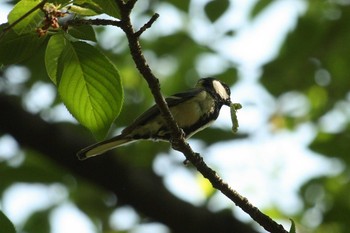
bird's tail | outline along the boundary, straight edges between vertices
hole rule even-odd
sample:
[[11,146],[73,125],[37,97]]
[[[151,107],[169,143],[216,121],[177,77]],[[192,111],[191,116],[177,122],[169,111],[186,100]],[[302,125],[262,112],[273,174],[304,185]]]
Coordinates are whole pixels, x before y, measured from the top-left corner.
[[126,137],[123,135],[119,135],[117,136],[112,138],[104,141],[99,142],[95,144],[89,146],[81,150],[77,153],[77,158],[78,156],[79,160],[84,160],[88,158],[102,154],[110,150],[122,145],[132,142],[135,139],[129,138],[131,137]]

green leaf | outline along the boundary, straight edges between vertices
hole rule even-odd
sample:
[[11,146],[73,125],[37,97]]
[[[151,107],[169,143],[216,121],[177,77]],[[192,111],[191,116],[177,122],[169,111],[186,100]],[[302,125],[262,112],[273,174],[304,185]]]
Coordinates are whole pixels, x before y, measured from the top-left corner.
[[23,227],[23,232],[28,232],[43,233],[52,232],[50,224],[50,219],[49,221],[51,211],[52,209],[50,208],[42,210],[38,211],[37,211],[30,215],[30,216],[25,223]]
[[79,42],[68,43],[63,52],[59,60],[57,76],[58,90],[61,97],[67,108],[76,119],[83,125],[90,129],[96,137],[101,138],[108,132],[110,126],[121,110],[123,99],[123,92],[120,77],[116,68],[101,52],[94,47],[86,43],[78,41]]
[[0,64],[5,65],[18,63],[32,56],[44,42],[45,38],[39,38],[35,33],[29,33],[18,35],[12,30],[9,30],[0,40]]
[[99,6],[100,6],[103,12],[103,13],[107,14],[116,18],[120,18],[120,14],[119,9],[116,3],[116,1],[112,0],[93,0],[91,1],[95,3]]
[[74,37],[78,39],[94,41],[95,42],[97,42],[95,32],[92,26],[90,25],[81,25],[83,26],[70,27],[69,30],[69,34]]
[[72,5],[71,7],[70,5],[69,12],[72,12],[82,16],[94,16],[100,14],[95,8],[93,9],[90,8],[92,7],[85,7],[76,5]]
[[249,16],[252,20],[254,18],[265,9],[272,3],[275,1],[272,0],[259,0],[259,2],[258,0],[252,9]]
[[296,233],[296,229],[294,221],[291,219],[290,218],[291,223],[291,227],[289,231],[289,233]]
[[48,0],[49,3],[52,3],[56,5],[56,6],[59,5],[62,7],[65,6],[71,2],[71,0]]
[[188,11],[190,3],[190,1],[186,1],[172,0],[171,0],[166,1],[168,2],[179,9],[186,12]]
[[207,16],[210,20],[211,22],[215,22],[217,19],[221,17],[228,8],[230,3],[229,0],[212,0],[205,5],[204,9]]
[[[18,34],[22,34],[27,33],[33,31],[39,26],[43,19],[44,15],[44,14],[39,8],[24,18],[12,28]],[[22,0],[17,3],[9,14],[8,16],[8,20],[9,24],[11,24],[15,22],[15,21],[19,19],[31,10],[41,2],[40,0]]]
[[[91,12],[95,12],[96,14],[100,14],[104,13],[114,17],[116,18],[120,18],[120,12],[115,0],[77,0],[73,3],[78,7],[77,9],[80,7],[86,10],[90,10]],[[82,15],[87,14],[84,12],[77,13]],[[74,7],[73,10],[74,12]]]
[[[345,130],[337,133],[331,133],[319,132],[317,136],[314,140],[309,146],[310,149],[318,153],[331,157],[331,158],[335,157],[344,161],[347,163],[350,163],[349,148],[348,143],[349,145],[350,137],[350,124]],[[334,121],[336,120],[335,118]]]
[[2,232],[11,233],[16,233],[16,232],[15,228],[13,224],[8,218],[1,210],[0,212],[0,228]]
[[55,85],[57,85],[57,69],[58,61],[61,55],[63,50],[65,47],[67,43],[65,38],[64,38],[63,34],[58,34],[51,36],[51,37],[46,48],[45,57],[45,66],[48,74],[50,78]]
[[[102,14],[104,13],[102,8],[92,0],[75,0],[73,6],[76,6],[79,7],[90,10],[91,11],[96,13],[97,14]],[[75,11],[74,7],[73,8],[73,12]]]

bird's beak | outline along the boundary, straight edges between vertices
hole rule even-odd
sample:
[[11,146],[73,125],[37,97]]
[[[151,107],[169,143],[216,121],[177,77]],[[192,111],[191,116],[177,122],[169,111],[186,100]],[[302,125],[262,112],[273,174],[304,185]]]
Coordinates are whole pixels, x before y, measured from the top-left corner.
[[230,98],[228,98],[225,102],[224,104],[230,107],[232,103]]

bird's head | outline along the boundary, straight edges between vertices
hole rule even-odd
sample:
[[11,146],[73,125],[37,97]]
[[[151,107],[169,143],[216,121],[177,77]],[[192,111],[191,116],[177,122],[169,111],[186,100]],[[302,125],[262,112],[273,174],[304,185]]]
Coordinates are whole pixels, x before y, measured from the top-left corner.
[[226,84],[221,81],[214,78],[203,78],[199,80],[198,81],[196,87],[201,87],[207,90],[212,96],[223,104],[229,106],[231,105],[231,101],[230,96],[231,92],[230,89],[227,84]]

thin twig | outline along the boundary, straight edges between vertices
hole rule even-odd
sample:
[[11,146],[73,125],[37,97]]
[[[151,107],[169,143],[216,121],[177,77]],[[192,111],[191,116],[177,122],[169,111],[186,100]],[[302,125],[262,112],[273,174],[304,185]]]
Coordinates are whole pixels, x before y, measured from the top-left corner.
[[43,1],[39,3],[26,13],[11,24],[3,29],[3,30],[0,35],[0,39],[12,28],[15,26],[21,21],[27,17],[32,13],[38,9],[43,7],[44,5],[48,0],[43,0]]
[[97,25],[95,26],[101,25],[105,26],[110,25],[114,26],[121,27],[122,23],[120,20],[116,20],[98,19],[73,19],[66,22],[67,27],[68,25],[72,26],[87,25]]
[[155,13],[146,24],[144,24],[136,33],[135,31],[135,36],[138,37],[140,37],[141,34],[149,28],[151,27],[154,22],[158,19],[159,15],[158,13]]

